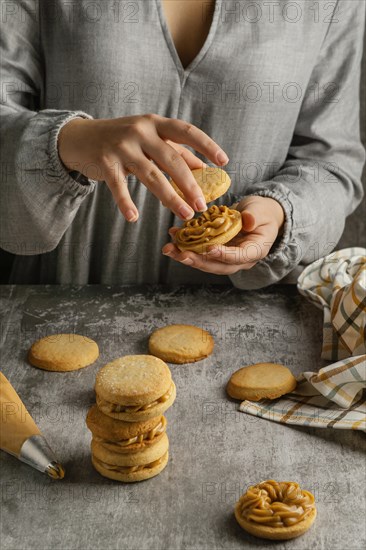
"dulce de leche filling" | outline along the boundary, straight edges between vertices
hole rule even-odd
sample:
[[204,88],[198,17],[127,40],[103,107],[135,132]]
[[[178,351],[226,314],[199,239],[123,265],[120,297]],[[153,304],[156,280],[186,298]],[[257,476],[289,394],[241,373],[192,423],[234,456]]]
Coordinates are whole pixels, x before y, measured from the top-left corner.
[[175,237],[175,242],[178,244],[188,248],[191,245],[207,244],[211,239],[227,232],[238,218],[238,211],[229,209],[227,206],[221,206],[213,205],[206,211],[202,213],[199,217],[186,221],[183,227],[176,232]]
[[158,425],[147,432],[131,438],[123,440],[115,441],[107,440],[97,436],[93,436],[94,440],[98,442],[104,444],[102,443],[112,444],[119,447],[126,447],[133,444],[142,442],[145,440],[151,440],[155,437],[165,432],[167,422],[164,416],[163,416],[161,421]]
[[309,492],[301,489],[297,483],[293,482],[277,482],[273,480],[267,480],[257,485],[249,487],[248,491],[239,499],[239,510],[241,515],[245,520],[270,527],[287,527],[298,523],[306,518],[315,507],[315,500],[313,495]]
[[166,452],[162,457],[152,462],[145,465],[133,466],[126,466],[128,467],[123,466],[111,465],[104,462],[98,459],[94,455],[94,461],[99,464],[105,469],[112,471],[123,473],[130,473],[139,471],[153,468],[160,465],[163,461],[166,455]]
[[147,410],[159,404],[167,401],[170,397],[173,391],[173,382],[168,391],[156,400],[150,403],[143,405],[131,406],[121,405],[109,402],[103,399],[98,396],[98,404],[107,408],[111,412],[115,413],[130,412],[135,412]]

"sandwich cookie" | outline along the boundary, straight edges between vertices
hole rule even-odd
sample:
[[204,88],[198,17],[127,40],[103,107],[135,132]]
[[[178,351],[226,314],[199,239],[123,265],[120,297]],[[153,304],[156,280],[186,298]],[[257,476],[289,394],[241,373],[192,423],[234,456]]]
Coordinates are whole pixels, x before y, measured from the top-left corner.
[[306,490],[302,490],[296,482],[287,481],[279,482],[272,480],[267,480],[249,488],[245,494],[241,496],[235,507],[235,517],[241,527],[254,536],[274,540],[289,540],[302,535],[309,529],[315,520],[317,513],[313,494]]
[[207,357],[212,353],[214,346],[214,341],[211,335],[205,330],[192,325],[178,325],[171,325],[158,329],[151,334],[149,341],[149,350],[151,354],[167,362],[179,364],[189,363],[198,361]]
[[[201,189],[207,203],[208,203],[222,196],[229,188],[231,184],[231,180],[228,174],[220,168],[207,166],[198,169],[192,170],[192,174]],[[174,189],[180,197],[184,198],[184,195],[180,189],[174,181],[170,178],[170,182]]]
[[102,413],[95,404],[89,410],[86,419],[86,423],[93,436],[94,441],[103,445],[103,447],[111,451],[121,453],[127,453],[139,451],[151,446],[158,442],[166,431],[167,422],[165,416],[160,416],[141,422],[127,422],[115,419]]
[[78,370],[92,364],[99,357],[99,351],[97,343],[90,339],[84,336],[75,334],[58,334],[45,337],[35,342],[31,347],[28,353],[28,360],[31,365],[45,370],[62,372]]
[[240,212],[234,209],[230,209],[226,206],[221,206],[213,205],[199,216],[185,222],[183,226],[174,233],[174,244],[182,251],[191,251],[202,254],[208,251],[208,248],[214,245],[226,244],[238,234],[242,228],[242,217]]
[[[236,210],[223,206],[213,205],[199,216],[185,222],[182,228],[177,231],[174,236],[174,244],[182,251],[192,251],[201,254],[205,253],[211,245],[215,245],[226,244],[238,234],[242,227],[242,218],[241,213]],[[193,176],[200,187],[205,198],[208,203],[222,196],[229,188],[231,184],[231,179],[225,171],[217,167],[204,167],[192,171]],[[174,181],[170,180],[173,187],[178,194],[184,198],[183,194]]]
[[280,364],[268,363],[260,363],[241,368],[232,375],[227,385],[227,392],[229,396],[235,399],[257,401],[264,399],[275,399],[294,390],[297,384],[296,379],[288,368]]
[[117,453],[110,450],[100,443],[93,440],[91,444],[92,458],[93,465],[98,472],[105,477],[124,482],[132,482],[145,480],[157,475],[166,467],[168,460],[168,452],[169,444],[167,435],[163,433],[163,437],[152,446],[133,453]]
[[149,355],[123,356],[106,365],[97,373],[95,386],[97,407],[105,414],[114,418],[128,422],[135,422],[144,421],[162,415],[174,402],[176,395],[176,389],[168,366],[159,358]]

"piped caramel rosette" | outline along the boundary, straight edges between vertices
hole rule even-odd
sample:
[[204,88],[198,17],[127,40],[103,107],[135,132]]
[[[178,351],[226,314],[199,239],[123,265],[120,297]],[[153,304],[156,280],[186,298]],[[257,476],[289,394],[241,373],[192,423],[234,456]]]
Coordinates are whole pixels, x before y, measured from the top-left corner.
[[198,253],[205,253],[210,246],[227,243],[238,234],[242,227],[242,220],[241,213],[235,209],[230,209],[226,206],[221,206],[213,205],[199,216],[185,222],[182,228],[175,233],[174,241],[176,245],[181,251],[185,251],[189,250]]
[[235,515],[238,522],[245,530],[254,535],[263,538],[283,540],[294,538],[303,534],[312,524],[316,516],[315,498],[309,491],[302,490],[296,482],[267,480],[249,488],[236,504]]

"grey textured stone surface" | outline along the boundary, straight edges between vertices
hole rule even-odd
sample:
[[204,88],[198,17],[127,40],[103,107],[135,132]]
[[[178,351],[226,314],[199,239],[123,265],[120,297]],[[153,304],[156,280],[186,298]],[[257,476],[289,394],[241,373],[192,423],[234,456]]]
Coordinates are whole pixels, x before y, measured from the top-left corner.
[[[2,287],[2,370],[18,391],[68,472],[63,481],[54,482],[4,452],[0,452],[2,549],[187,549],[291,548],[297,550],[361,550],[365,544],[365,435],[359,432],[298,428],[281,425],[238,412],[236,403],[225,398],[225,385],[231,373],[243,365],[261,361],[283,362],[295,373],[320,368],[322,314],[297,293],[295,287],[279,287],[248,293],[227,289],[182,289],[86,287],[85,288],[42,287]],[[177,401],[167,413],[171,453],[169,465],[158,477],[138,484],[124,485],[104,479],[92,468],[89,449],[90,435],[84,421],[87,409],[94,400],[93,384],[96,372],[106,362],[123,354],[146,353],[149,331],[169,323],[191,323],[212,329],[217,344],[211,357],[195,364],[170,366],[177,388]],[[233,516],[233,505],[248,485],[267,478],[294,480],[315,493],[318,507],[318,518],[312,529],[304,536],[286,543],[272,543],[253,538],[240,529]],[[97,339],[102,354],[94,365],[73,373],[52,373],[35,369],[26,363],[26,350],[36,338],[58,332],[78,332]]]

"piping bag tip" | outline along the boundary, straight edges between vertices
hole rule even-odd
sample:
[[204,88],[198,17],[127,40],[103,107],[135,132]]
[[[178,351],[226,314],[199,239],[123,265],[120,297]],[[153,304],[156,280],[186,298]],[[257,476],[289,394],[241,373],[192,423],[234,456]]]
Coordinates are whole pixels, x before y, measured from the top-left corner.
[[46,474],[53,479],[63,479],[65,474],[65,470],[56,457],[45,439],[42,435],[34,435],[27,439],[22,446],[18,458],[34,468]]
[[51,462],[47,467],[45,471],[48,475],[50,477],[53,479],[63,479],[65,475],[65,471],[63,467],[60,463],[56,462]]
[[0,448],[6,452],[39,471],[46,474],[54,479],[63,479],[65,474],[64,468],[61,465],[31,416],[28,412],[23,402],[7,378],[0,371],[0,399],[1,411],[4,408],[5,413],[0,415]]

